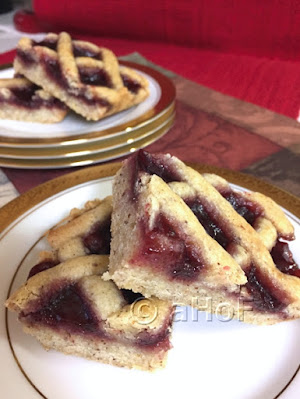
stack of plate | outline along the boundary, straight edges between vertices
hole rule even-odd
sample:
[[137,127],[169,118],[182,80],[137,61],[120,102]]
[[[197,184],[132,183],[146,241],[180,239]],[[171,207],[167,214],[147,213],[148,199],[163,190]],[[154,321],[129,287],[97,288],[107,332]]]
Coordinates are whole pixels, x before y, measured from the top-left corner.
[[[9,167],[32,168],[53,168],[81,166],[109,160],[123,156],[146,146],[158,139],[169,130],[173,123],[175,115],[175,98],[176,94],[174,85],[168,78],[152,68],[129,62],[121,61],[120,63],[135,69],[149,80],[150,96],[139,105],[97,122],[89,122],[70,111],[64,121],[54,124],[41,124],[4,120],[0,120],[0,165]],[[11,77],[13,73],[13,68],[5,68],[0,71],[0,78]]]

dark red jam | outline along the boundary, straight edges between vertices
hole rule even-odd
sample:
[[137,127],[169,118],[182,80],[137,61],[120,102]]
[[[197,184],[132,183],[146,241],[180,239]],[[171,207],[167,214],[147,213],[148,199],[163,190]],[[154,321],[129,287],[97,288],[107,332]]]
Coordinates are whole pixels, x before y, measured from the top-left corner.
[[82,83],[90,85],[98,86],[102,86],[110,88],[112,88],[112,82],[109,76],[105,70],[97,68],[93,68],[81,67],[79,68],[79,72],[80,78]]
[[13,104],[20,107],[24,107],[32,109],[37,109],[41,107],[45,107],[50,109],[53,107],[63,109],[67,108],[64,104],[57,99],[53,97],[49,99],[45,100],[39,96],[35,96],[35,92],[40,88],[34,84],[28,87],[18,88],[18,87],[10,89],[13,95],[10,99],[6,99],[0,96],[0,105],[2,101],[3,102]]
[[292,275],[300,278],[300,269],[298,264],[296,263],[290,250],[289,247],[288,243],[277,240],[277,241],[271,252],[271,255],[276,266],[280,271],[286,274]]
[[[50,291],[47,296],[47,299],[39,310],[33,311],[25,314],[24,312],[20,313],[19,318],[24,320],[28,323],[39,323],[58,330],[62,329],[70,333],[80,334],[99,337],[109,340],[115,339],[107,334],[101,326],[101,322],[94,312],[79,285],[77,283],[70,284],[57,291],[53,286],[53,292]],[[140,346],[152,349],[158,348],[166,350],[170,348],[169,335],[169,327],[173,313],[171,311],[170,319],[166,319],[162,329],[158,332],[154,332],[146,331],[138,335],[134,342],[135,346]],[[133,297],[140,294],[130,293],[130,290],[123,290],[123,296],[129,298],[128,304],[132,302]]]
[[14,88],[11,88],[11,92],[13,93],[16,102],[21,104],[23,103],[27,103],[27,105],[31,105],[29,104],[33,102],[33,97],[37,89],[38,91],[39,87],[33,84],[31,86],[19,88],[18,87]]
[[84,246],[88,249],[91,254],[102,254],[102,255],[110,253],[110,243],[111,239],[110,226],[110,219],[103,223],[96,223],[91,230],[83,239]]
[[249,200],[238,193],[237,193],[232,190],[227,190],[222,192],[220,192],[225,199],[232,205],[236,212],[242,216],[249,224],[253,226],[254,222],[258,217],[263,215],[263,209],[256,203]]
[[133,292],[133,291],[126,289],[122,289],[120,290],[124,298],[127,303],[127,304],[131,304],[135,302],[140,299],[142,299],[144,298],[142,294]]
[[99,51],[94,51],[87,47],[85,47],[81,45],[73,44],[73,53],[75,57],[87,57],[99,60],[102,60],[102,53]]
[[177,171],[172,163],[172,160],[168,159],[164,159],[163,156],[149,153],[144,150],[139,150],[136,155],[136,161],[138,170],[145,172],[151,175],[156,175],[158,176],[167,183],[174,181],[182,181],[181,177]]
[[35,64],[35,62],[36,62],[34,58],[31,54],[27,52],[17,48],[16,52],[17,56],[21,59],[22,63],[28,67],[29,67]]
[[46,260],[37,264],[33,267],[32,267],[30,271],[27,279],[28,279],[37,274],[41,272],[51,268],[57,265],[58,263],[57,261],[51,260]]
[[138,152],[131,157],[130,161],[132,170],[131,175],[131,190],[130,194],[133,201],[136,201],[138,197],[138,187],[140,183],[140,173],[143,172],[153,175],[153,174],[157,175],[161,178],[167,183],[174,181],[181,181],[181,177],[174,167],[169,159],[165,160],[162,155],[153,155],[143,150],[139,150]]
[[50,79],[54,81],[55,83],[63,88],[67,88],[68,86],[67,82],[61,70],[60,65],[58,60],[54,58],[44,54],[42,57],[42,60],[45,71]]
[[276,286],[263,274],[252,264],[245,272],[248,281],[245,286],[252,296],[253,300],[252,304],[254,308],[260,311],[265,312],[280,312],[286,307],[286,303],[288,300],[284,293],[280,292]]
[[146,227],[143,221],[141,221],[141,229],[144,235],[143,239],[143,243],[134,261],[150,263],[153,268],[162,269],[172,279],[188,281],[194,281],[201,271],[204,266],[201,256],[198,249],[188,243],[185,236],[184,238],[180,232],[180,228],[172,225],[165,216],[161,214],[157,218],[154,228],[150,231],[146,231]]
[[30,321],[42,323],[50,326],[59,328],[62,327],[71,332],[76,332],[85,333],[89,332],[95,333],[98,335],[104,335],[103,331],[100,330],[99,326],[99,322],[93,312],[89,304],[77,283],[73,285],[69,285],[61,290],[50,295],[48,302],[44,304],[40,310],[27,314],[28,315],[21,314],[20,317],[24,317]]
[[57,39],[53,39],[47,38],[42,41],[38,42],[34,42],[33,44],[34,48],[35,46],[39,46],[46,47],[55,51],[56,51],[57,45]]
[[86,94],[86,91],[83,87],[82,91],[81,89],[77,95],[70,94],[69,92],[69,95],[75,97],[79,99],[83,102],[90,106],[99,105],[108,109],[110,109],[112,105],[111,104],[110,102],[103,98],[88,97]]
[[149,347],[151,349],[154,347],[158,347],[161,349],[167,350],[171,348],[171,343],[170,345],[169,337],[170,333],[167,327],[166,327],[159,332],[154,334],[149,331],[144,331],[138,334],[138,336],[136,341],[136,345],[145,348]]
[[121,76],[124,86],[131,92],[135,94],[137,94],[141,87],[140,83],[132,79],[125,75],[120,74],[122,75]]
[[199,200],[185,200],[186,203],[198,219],[208,234],[218,242],[225,250],[230,242],[229,236],[228,238],[225,233],[215,220],[214,221],[202,204],[201,204]]
[[[221,193],[226,200],[230,202],[233,207],[249,224],[253,226],[255,222],[258,217],[263,216],[263,210],[258,204],[251,201],[236,193],[231,190],[227,190],[226,192]],[[294,260],[291,252],[288,243],[283,242],[278,239],[274,247],[271,252],[272,259],[275,265],[281,272],[299,277],[300,277],[300,271],[299,267]],[[287,240],[292,237],[286,237]]]

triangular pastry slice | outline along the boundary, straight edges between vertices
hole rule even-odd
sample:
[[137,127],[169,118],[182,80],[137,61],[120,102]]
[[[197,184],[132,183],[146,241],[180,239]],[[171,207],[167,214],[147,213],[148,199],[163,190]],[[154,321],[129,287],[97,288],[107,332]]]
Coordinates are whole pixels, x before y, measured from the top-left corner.
[[146,299],[125,290],[119,290],[113,282],[104,281],[101,276],[107,269],[108,257],[104,255],[90,255],[67,260],[62,263],[56,264],[55,258],[47,260],[49,266],[40,268],[38,264],[33,268],[27,282],[8,298],[6,305],[9,309],[18,313],[19,320],[22,324],[25,332],[35,337],[47,350],[52,349],[68,354],[79,356],[109,364],[125,367],[147,370],[153,370],[164,366],[168,351],[171,347],[170,338],[173,314],[174,310],[172,306],[158,299]]
[[87,119],[95,121],[130,107],[144,100],[149,94],[147,79],[129,68],[124,68],[123,76],[117,58],[109,49],[99,47],[89,42],[72,39],[68,33],[62,32],[58,34],[48,33],[42,42],[36,42],[26,37],[22,38],[18,43],[14,66],[15,70],[25,76],[31,81],[41,86],[48,92],[65,103],[73,110]]
[[[185,305],[190,305],[199,309],[218,313],[224,304],[233,316],[250,323],[270,324],[280,321],[293,319],[300,316],[300,280],[297,276],[297,265],[288,273],[280,271],[265,244],[268,240],[262,236],[235,210],[230,201],[223,196],[209,181],[209,177],[204,177],[175,158],[168,155],[152,155],[144,151],[140,151],[125,162],[116,176],[113,189],[112,237],[109,273],[103,277],[113,279],[119,287],[132,289],[148,296],[154,295],[162,299]],[[263,209],[273,202],[266,199],[255,217],[268,220],[273,228],[277,224],[276,230],[278,235],[291,240],[293,231],[280,208],[276,206],[277,214],[269,218],[269,212]],[[243,206],[247,207],[246,198],[241,195],[240,200]],[[248,200],[248,206],[258,201],[257,196],[252,201]],[[259,208],[254,205],[254,210]]]

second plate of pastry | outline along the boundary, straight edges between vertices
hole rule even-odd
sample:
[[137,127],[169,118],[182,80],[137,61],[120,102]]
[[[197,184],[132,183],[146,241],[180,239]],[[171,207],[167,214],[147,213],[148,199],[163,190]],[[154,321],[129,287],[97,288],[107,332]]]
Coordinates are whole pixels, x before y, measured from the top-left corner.
[[[162,137],[173,125],[175,116],[175,101],[176,93],[175,88],[171,80],[159,72],[149,67],[126,61],[120,61],[120,64],[133,69],[147,79],[149,86],[149,95],[144,101],[137,105],[96,122],[88,121],[71,111],[68,114],[64,120],[58,123],[46,124],[16,121],[0,119],[0,165],[8,167],[37,168],[46,168],[73,167],[101,162],[124,156],[148,145]],[[0,70],[0,78],[13,77],[13,67],[8,67]]]

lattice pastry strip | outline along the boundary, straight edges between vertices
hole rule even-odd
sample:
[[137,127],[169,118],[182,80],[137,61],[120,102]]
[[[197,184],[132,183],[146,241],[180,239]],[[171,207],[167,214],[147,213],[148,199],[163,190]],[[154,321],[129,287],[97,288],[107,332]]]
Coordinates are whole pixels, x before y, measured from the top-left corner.
[[53,123],[62,121],[67,113],[67,109],[65,105],[57,99],[42,89],[25,78],[21,77],[14,77],[16,78],[0,79],[0,118],[3,119],[17,120],[29,122],[48,123]]
[[144,100],[149,94],[147,81],[133,70],[128,69],[126,77],[131,73],[131,78],[123,81],[117,58],[110,50],[98,47],[88,42],[72,40],[67,33],[63,32],[58,35],[52,33],[47,35],[42,42],[37,43],[28,38],[22,38],[18,44],[16,57],[14,63],[15,70],[23,74],[33,82],[40,85],[51,94],[67,104],[73,110],[88,119],[97,120],[130,107]]
[[[221,177],[214,174],[203,174],[202,176],[219,191],[224,198],[231,203],[235,210],[248,221],[249,224],[255,229],[263,243],[271,253],[273,247],[277,244],[278,238],[282,238],[286,240],[290,240],[294,238],[294,232],[293,227],[280,207],[270,198],[260,193],[254,192],[243,192],[232,189],[227,181]],[[174,182],[169,184],[173,191],[187,202],[196,195],[194,189],[188,183]],[[234,251],[236,256],[243,250],[239,251]],[[249,262],[245,258],[245,263]]]
[[[170,336],[172,324],[173,308],[170,304],[157,299],[147,300],[143,299],[139,302],[135,302],[137,296],[124,291],[120,291],[113,282],[106,282],[100,277],[107,269],[108,257],[101,255],[90,255],[72,259],[56,265],[49,264],[47,269],[38,270],[37,264],[26,283],[10,296],[6,302],[8,309],[17,312],[25,332],[34,336],[47,350],[52,349],[68,354],[75,355],[102,362],[119,366],[147,370],[164,367],[168,350],[170,346]],[[156,317],[149,315],[147,319],[143,318],[134,310],[136,306],[146,306]]]
[[[262,240],[267,240],[268,232],[272,235],[271,231],[267,231],[273,227],[276,231],[276,235],[287,240],[291,240],[294,239],[294,230],[292,225],[285,215],[281,208],[270,198],[258,192],[250,192],[244,191],[242,192],[232,189],[227,181],[223,178],[214,174],[204,173],[202,176],[220,192],[224,198],[231,202],[234,207],[239,208],[237,207],[243,208],[243,203],[250,208],[256,208],[256,219],[253,224],[253,227],[260,233]],[[270,251],[275,243],[276,242],[266,241],[264,243]],[[267,223],[268,220],[271,224]],[[244,212],[247,212],[246,208]],[[247,215],[243,216],[247,218]]]
[[[175,158],[168,155],[152,155],[141,151],[125,163],[115,179],[113,195],[112,240],[109,272],[104,278],[111,278],[121,287],[137,289],[145,295],[156,295],[161,298],[193,306],[203,310],[203,298],[211,297],[213,312],[223,302],[229,303],[235,317],[242,317],[245,321],[260,324],[265,324],[300,317],[300,280],[297,276],[300,270],[294,265],[283,273],[276,267],[270,254],[259,235],[233,207],[204,177]],[[286,238],[292,238],[292,231],[287,221],[279,222],[277,215],[271,223],[287,227],[285,231]],[[178,195],[180,187],[184,189],[188,184],[188,196],[183,195],[184,200]],[[243,301],[250,301],[251,309],[247,306],[243,306]],[[265,216],[264,212],[259,216],[268,220]],[[252,200],[257,201],[258,196],[253,196]],[[170,187],[178,189],[176,194]]]
[[120,66],[119,70],[120,70],[121,77],[124,85],[126,86],[129,91],[132,98],[132,101],[134,105],[138,104],[148,97],[149,93],[147,79],[134,70],[128,67]]

